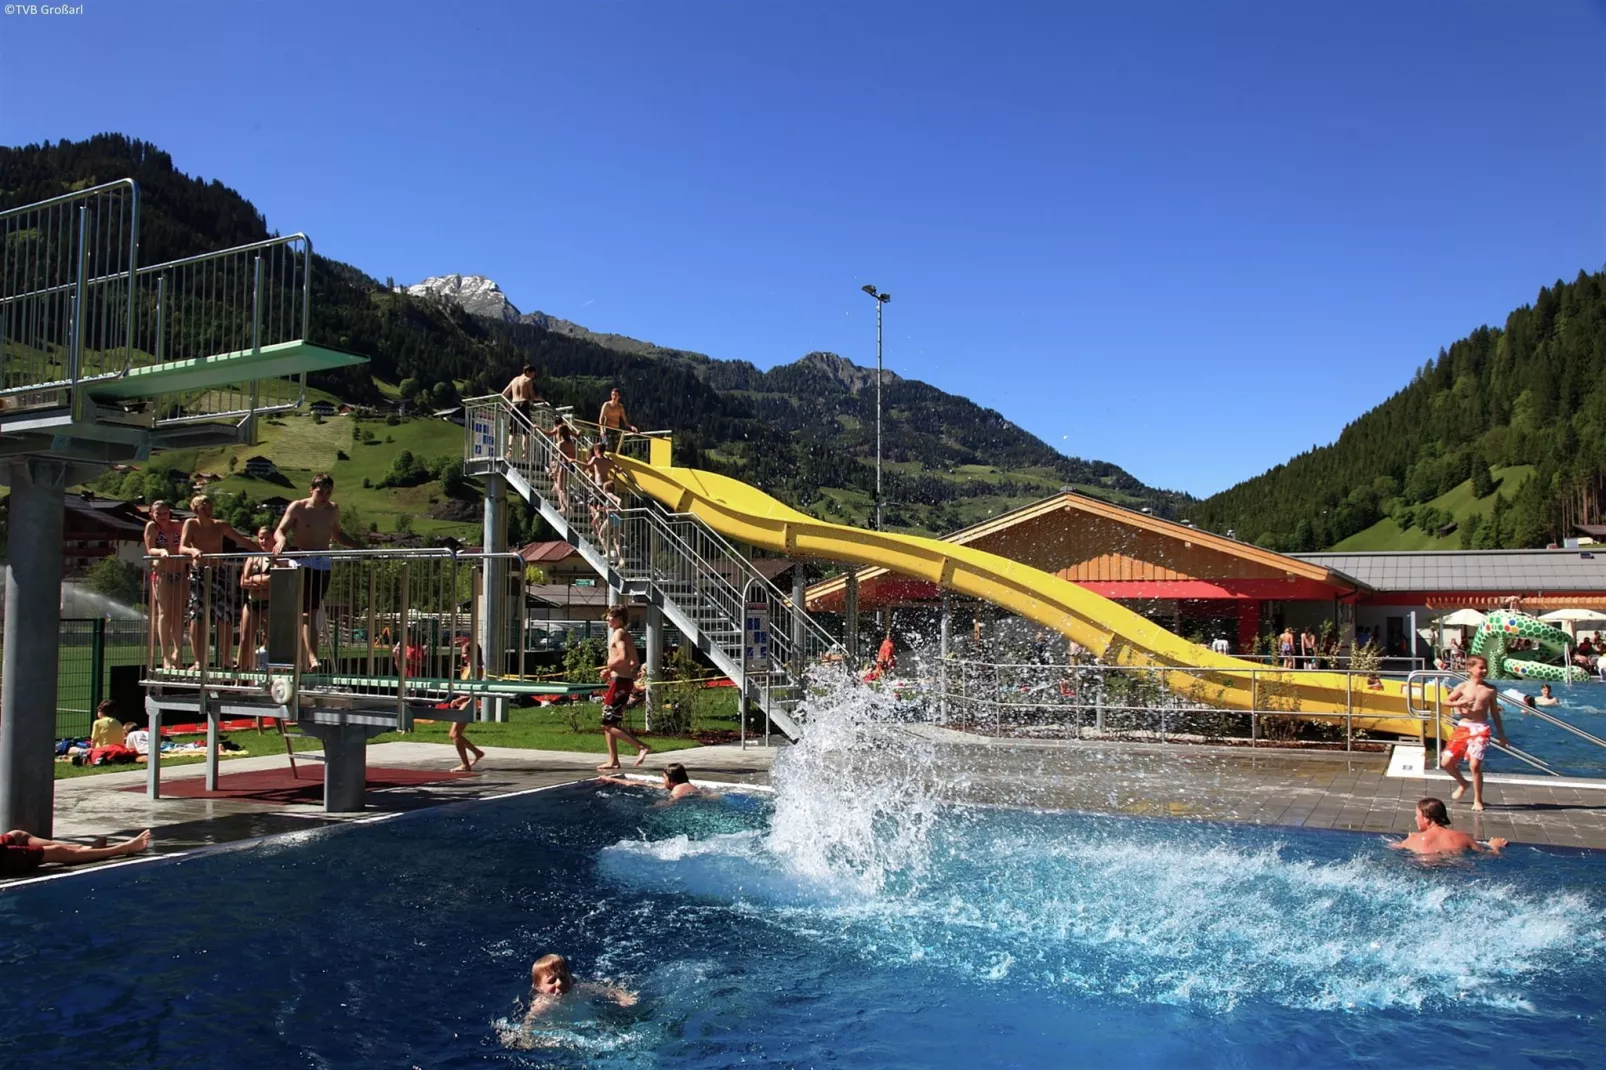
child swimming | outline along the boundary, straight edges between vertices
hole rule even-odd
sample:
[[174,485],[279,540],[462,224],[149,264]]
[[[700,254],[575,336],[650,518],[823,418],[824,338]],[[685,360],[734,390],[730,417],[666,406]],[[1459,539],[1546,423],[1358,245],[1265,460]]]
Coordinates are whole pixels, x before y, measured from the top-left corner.
[[587,982],[575,983],[567,958],[558,954],[548,954],[536,960],[531,966],[531,981],[532,989],[529,1012],[526,1016],[526,1023],[548,1013],[557,1007],[562,999],[572,993],[590,998],[603,999],[622,1007],[634,1006],[638,999],[636,994],[620,987]]

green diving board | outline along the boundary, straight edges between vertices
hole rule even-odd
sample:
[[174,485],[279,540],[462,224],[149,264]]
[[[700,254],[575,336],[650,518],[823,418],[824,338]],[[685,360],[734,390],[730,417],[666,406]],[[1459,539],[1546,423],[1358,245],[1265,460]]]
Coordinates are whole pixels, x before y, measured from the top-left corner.
[[204,390],[253,381],[335,369],[368,362],[367,358],[298,341],[266,345],[259,349],[238,351],[191,359],[165,362],[131,369],[124,377],[92,384],[89,389],[97,400],[133,399]]

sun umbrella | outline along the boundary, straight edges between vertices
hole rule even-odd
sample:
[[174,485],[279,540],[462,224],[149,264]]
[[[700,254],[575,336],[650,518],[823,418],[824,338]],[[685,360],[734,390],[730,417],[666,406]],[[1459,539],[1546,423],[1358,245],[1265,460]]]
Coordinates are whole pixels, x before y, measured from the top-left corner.
[[1593,621],[1606,623],[1606,611],[1577,608],[1564,608],[1543,614],[1537,619],[1548,622],[1574,622]]
[[1477,627],[1483,624],[1486,618],[1484,613],[1472,609],[1460,609],[1440,619],[1440,623],[1446,627]]

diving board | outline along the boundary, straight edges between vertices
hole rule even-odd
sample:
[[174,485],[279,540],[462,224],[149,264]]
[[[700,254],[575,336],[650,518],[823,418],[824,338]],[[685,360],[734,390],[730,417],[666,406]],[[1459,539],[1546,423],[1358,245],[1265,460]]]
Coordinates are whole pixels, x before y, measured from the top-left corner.
[[299,341],[291,341],[193,359],[170,361],[131,369],[124,377],[91,384],[88,388],[97,400],[134,399],[209,389],[252,381],[325,371],[366,363],[367,358]]

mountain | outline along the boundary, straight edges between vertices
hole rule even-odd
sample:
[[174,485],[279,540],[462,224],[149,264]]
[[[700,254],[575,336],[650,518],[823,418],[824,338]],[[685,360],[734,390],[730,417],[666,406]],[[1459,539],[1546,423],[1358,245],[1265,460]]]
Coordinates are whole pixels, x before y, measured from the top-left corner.
[[[351,265],[318,257],[313,282],[312,332],[322,343],[370,357],[370,364],[313,376],[310,385],[337,397],[376,404],[398,394],[435,406],[498,390],[527,362],[543,368],[545,395],[586,415],[595,410],[611,385],[620,385],[637,426],[674,429],[676,459],[745,479],[815,514],[862,524],[874,512],[874,373],[831,354],[813,354],[771,370],[599,332],[537,312],[524,315],[494,281],[482,276],[446,273],[406,287],[379,280]],[[952,529],[1070,486],[1121,503],[1173,514],[1192,499],[1146,486],[1113,464],[1066,457],[995,412],[931,386],[888,373],[883,380],[885,513],[888,525],[935,531]],[[151,264],[270,237],[268,223],[245,198],[219,181],[185,175],[155,146],[114,133],[81,140],[0,149],[0,209],[35,201],[95,183],[132,175],[141,186],[141,263]],[[406,426],[391,433],[397,450],[405,446]]]
[[493,280],[477,275],[453,274],[428,278],[419,283],[405,287],[404,292],[413,297],[432,297],[444,299],[456,304],[471,314],[507,322],[520,322],[521,314]]
[[[1367,534],[1360,542],[1379,550],[1394,532],[1409,544],[1435,545],[1454,521],[1457,545],[1480,548],[1541,547],[1574,534],[1574,524],[1600,522],[1606,503],[1606,271],[1580,274],[1541,289],[1534,303],[1511,311],[1502,327],[1480,326],[1426,363],[1406,387],[1347,426],[1333,444],[1311,450],[1204,501],[1193,509],[1193,520],[1216,531],[1233,528],[1240,536],[1277,550],[1315,550]],[[1509,471],[1497,481],[1494,470]]]

